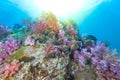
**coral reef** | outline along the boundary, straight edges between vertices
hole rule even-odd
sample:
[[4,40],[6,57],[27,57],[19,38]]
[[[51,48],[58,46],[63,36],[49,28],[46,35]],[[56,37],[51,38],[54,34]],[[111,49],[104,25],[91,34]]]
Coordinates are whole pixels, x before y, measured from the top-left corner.
[[[82,35],[82,37],[79,33],[79,29],[77,29],[77,25],[74,21],[70,20],[63,22],[59,21],[55,15],[53,13],[49,12],[50,13],[44,13],[41,17],[41,18],[36,19],[34,22],[30,20],[29,22],[24,21],[24,27],[20,28],[21,25],[15,24],[16,29],[8,36],[11,36],[0,42],[0,78],[7,80],[120,80],[120,56],[119,56],[117,51],[115,50],[111,50],[108,45],[104,42],[99,42],[95,36],[91,35]],[[18,37],[17,39],[21,41],[19,41],[15,40],[19,33],[23,37]],[[23,30],[23,34],[22,32],[21,30]],[[25,36],[22,35],[25,34]]]

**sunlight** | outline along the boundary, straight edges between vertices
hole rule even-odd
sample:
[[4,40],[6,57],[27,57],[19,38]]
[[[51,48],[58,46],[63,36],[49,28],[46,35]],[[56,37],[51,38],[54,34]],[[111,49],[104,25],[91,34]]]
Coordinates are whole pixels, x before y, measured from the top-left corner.
[[50,11],[54,13],[56,16],[61,18],[61,17],[65,18],[69,17],[73,15],[78,15],[78,11],[79,13],[79,15],[84,16],[84,12],[86,11],[88,13],[98,6],[100,4],[106,0],[9,0],[12,2],[16,4],[22,9],[27,12],[30,16],[36,17],[40,15],[41,13],[41,12],[45,11],[46,12]]

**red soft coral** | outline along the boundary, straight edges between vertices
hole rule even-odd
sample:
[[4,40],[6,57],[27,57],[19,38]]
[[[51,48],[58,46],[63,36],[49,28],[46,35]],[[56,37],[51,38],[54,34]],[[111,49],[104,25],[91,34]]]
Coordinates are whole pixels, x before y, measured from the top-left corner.
[[45,46],[46,56],[49,57],[51,56],[51,52],[55,51],[54,50],[54,45],[53,47],[51,43],[47,43]]
[[49,29],[49,25],[48,27],[47,23],[45,19],[40,19],[39,21],[38,19],[32,28],[32,33],[36,33],[35,32],[39,33],[43,33],[44,31]]

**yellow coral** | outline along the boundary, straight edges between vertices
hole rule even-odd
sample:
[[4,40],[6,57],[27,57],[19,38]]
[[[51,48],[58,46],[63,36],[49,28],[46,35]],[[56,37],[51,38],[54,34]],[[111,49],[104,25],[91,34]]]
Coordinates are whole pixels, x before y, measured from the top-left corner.
[[63,24],[65,27],[69,24],[73,25],[72,26],[72,28],[77,29],[78,29],[78,25],[77,24],[74,20],[70,19],[66,20],[63,22]]
[[54,32],[57,33],[58,33],[61,28],[59,21],[55,15],[53,13],[49,12],[48,13],[44,13],[43,16],[47,22],[48,26],[53,29]]

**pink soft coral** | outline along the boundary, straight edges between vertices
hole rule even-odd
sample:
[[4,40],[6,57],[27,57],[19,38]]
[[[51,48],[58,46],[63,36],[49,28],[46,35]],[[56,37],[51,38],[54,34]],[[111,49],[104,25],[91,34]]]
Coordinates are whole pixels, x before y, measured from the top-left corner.
[[19,69],[20,65],[19,61],[15,60],[13,60],[10,64],[6,62],[5,64],[4,62],[4,67],[5,65],[4,70],[2,76],[3,80],[4,79],[8,77],[11,76],[16,73]]

